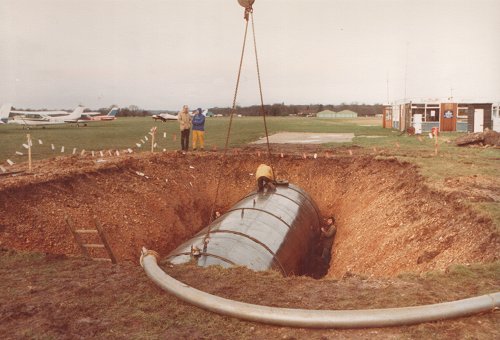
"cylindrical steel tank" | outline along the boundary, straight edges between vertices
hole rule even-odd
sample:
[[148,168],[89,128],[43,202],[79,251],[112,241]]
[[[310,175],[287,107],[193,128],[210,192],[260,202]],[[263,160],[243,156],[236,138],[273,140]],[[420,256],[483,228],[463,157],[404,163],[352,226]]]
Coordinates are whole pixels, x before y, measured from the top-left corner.
[[[185,263],[193,259],[201,266],[220,265],[225,267],[238,266],[244,266],[257,271],[273,268],[285,275],[300,274],[303,260],[309,252],[314,235],[318,234],[320,230],[320,218],[319,211],[316,205],[306,192],[291,184],[281,183],[276,186],[276,190],[264,193],[252,192],[243,198],[224,214],[198,233],[191,239],[185,242],[167,256],[167,261],[176,264]],[[205,250],[203,241],[209,230],[209,241]]]

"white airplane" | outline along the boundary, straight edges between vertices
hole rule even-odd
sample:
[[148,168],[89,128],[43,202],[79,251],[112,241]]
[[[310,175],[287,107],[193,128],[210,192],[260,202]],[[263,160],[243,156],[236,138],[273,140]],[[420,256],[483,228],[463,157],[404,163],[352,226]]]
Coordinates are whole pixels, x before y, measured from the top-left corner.
[[163,113],[156,115],[152,115],[152,119],[156,121],[159,120],[165,122],[169,120],[173,120],[177,121],[177,115],[175,115],[167,113]]
[[115,107],[114,107],[105,115],[103,115],[99,112],[85,112],[81,117],[81,118],[76,120],[75,123],[79,123],[82,122],[82,123],[94,121],[109,121],[114,120],[118,117],[115,116],[119,113],[119,108]]
[[[166,113],[162,113],[157,115],[152,115],[152,119],[156,121],[156,120],[160,120],[164,122],[165,122],[169,120],[177,120],[178,118],[178,116],[173,114]],[[202,111],[202,115],[206,116],[208,112],[208,109],[206,109]],[[196,110],[192,112],[189,112],[189,114],[192,118],[196,113]]]
[[0,124],[4,124],[7,123],[11,108],[11,104],[3,104],[0,109]]
[[[10,113],[14,112],[22,115],[19,116],[13,116],[15,117],[7,122],[10,124],[16,124],[28,126],[39,126],[60,124],[71,123],[77,123],[82,116],[84,107],[78,106],[73,112],[69,113],[67,111],[65,115],[60,115],[62,111],[49,111],[48,110],[49,114],[47,114],[43,111],[32,112],[24,111],[10,111]],[[58,116],[51,116],[50,114],[54,115],[58,113]]]
[[12,105],[10,104],[5,104],[5,105],[13,116],[22,116],[30,118],[39,118],[39,115],[42,115],[52,117],[59,117],[66,116],[71,114],[71,112],[61,110],[53,111],[30,111],[12,110]]

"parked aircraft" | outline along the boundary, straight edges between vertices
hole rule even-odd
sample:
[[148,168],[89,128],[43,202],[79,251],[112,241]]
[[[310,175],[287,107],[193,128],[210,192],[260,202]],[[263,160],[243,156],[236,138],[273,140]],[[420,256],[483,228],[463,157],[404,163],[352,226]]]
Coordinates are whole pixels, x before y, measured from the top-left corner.
[[[54,114],[55,110],[46,115],[44,111],[31,112],[25,111],[12,111],[11,112],[9,108],[10,113],[14,112],[20,114],[22,114],[8,121],[8,123],[17,124],[28,126],[39,126],[60,124],[69,123],[77,123],[81,117],[83,113],[84,107],[79,106],[72,112],[65,115],[56,116],[52,116],[49,114]],[[63,110],[58,112],[64,112]]]
[[119,111],[119,108],[115,107],[113,107],[108,113],[107,115],[103,115],[102,116],[100,112],[87,112],[82,115],[81,119],[78,119],[77,123],[78,122],[100,121],[106,121],[115,120],[117,115]]
[[[152,115],[152,119],[156,121],[159,120],[165,122],[169,120],[177,120],[177,115],[175,115],[167,113],[163,113],[156,115]],[[202,111],[202,113],[205,117],[207,115],[208,111],[207,109],[206,109]],[[192,111],[194,112],[189,112],[190,116],[194,116],[194,115],[196,111]]]
[[7,122],[10,112],[11,108],[11,104],[3,104],[0,108],[0,124],[8,123]]
[[168,121],[169,120],[177,120],[177,115],[175,115],[167,113],[163,113],[156,115],[152,115],[152,119],[156,120],[154,121],[160,120],[164,122]]
[[[29,118],[39,118],[40,115],[51,117],[61,117],[70,115],[72,112],[65,111],[61,110],[53,111],[30,111],[12,110],[12,105],[10,104],[5,104],[7,105],[10,112],[14,117],[17,116],[21,116]],[[79,108],[77,107],[73,112],[77,109]]]

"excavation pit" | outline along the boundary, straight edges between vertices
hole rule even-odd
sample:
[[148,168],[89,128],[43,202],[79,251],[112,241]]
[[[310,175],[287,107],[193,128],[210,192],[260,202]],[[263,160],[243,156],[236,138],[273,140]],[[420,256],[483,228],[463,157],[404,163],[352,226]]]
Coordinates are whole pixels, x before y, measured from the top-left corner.
[[[0,182],[0,207],[2,211],[2,221],[0,229],[0,246],[4,248],[80,256],[80,252],[67,228],[64,216],[69,216],[78,228],[92,228],[94,215],[105,230],[111,247],[118,261],[136,261],[142,245],[155,250],[163,257],[208,224],[217,183],[217,174],[221,171],[222,179],[216,210],[224,212],[255,187],[254,169],[267,158],[253,151],[243,151],[226,156],[221,168],[222,155],[217,153],[165,153],[124,156],[97,161],[90,157],[68,157],[36,162],[33,174],[2,178]],[[414,165],[391,159],[376,159],[370,156],[350,157],[335,155],[320,155],[316,158],[286,154],[273,160],[278,177],[286,179],[303,189],[314,199],[322,216],[335,216],[337,228],[330,264],[326,276],[332,278],[340,278],[353,273],[378,277],[390,277],[407,272],[419,273],[434,270],[444,270],[452,264],[484,263],[496,260],[500,252],[499,239],[490,220],[478,215],[468,208],[456,202],[452,195],[430,190]]]

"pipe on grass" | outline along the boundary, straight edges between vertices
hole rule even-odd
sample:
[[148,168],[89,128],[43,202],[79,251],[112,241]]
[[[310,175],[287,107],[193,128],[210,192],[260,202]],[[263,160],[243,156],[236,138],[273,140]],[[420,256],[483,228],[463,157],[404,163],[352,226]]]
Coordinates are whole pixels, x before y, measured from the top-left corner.
[[500,308],[500,292],[450,302],[410,307],[360,310],[312,310],[271,307],[240,302],[218,297],[196,289],[173,278],[165,273],[157,264],[157,254],[143,248],[140,262],[149,278],[162,288],[178,298],[196,306],[220,314],[245,320],[281,326],[287,326],[309,328],[356,328],[398,326],[461,317],[482,312],[489,312]]

